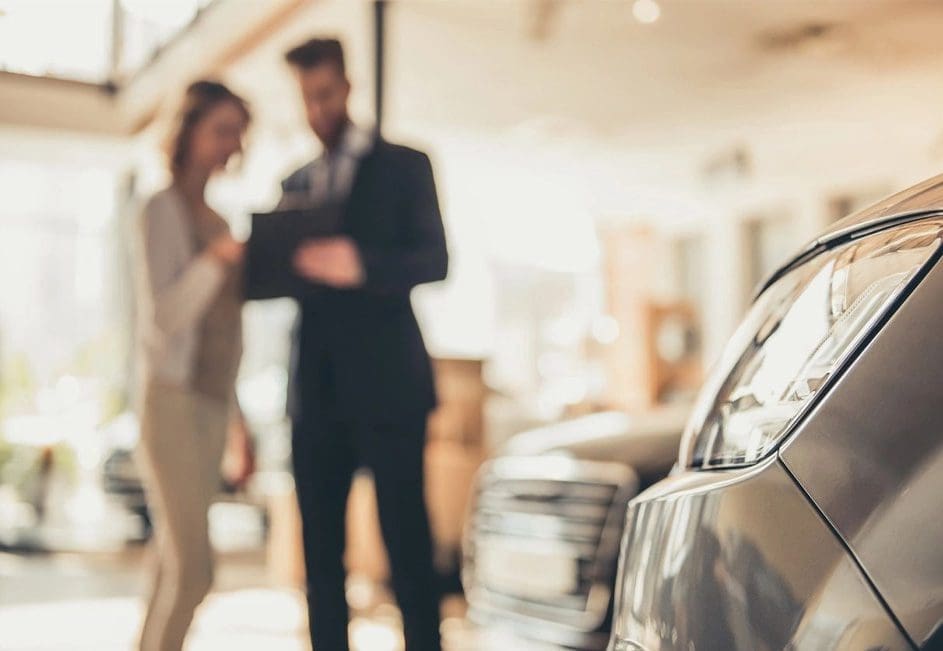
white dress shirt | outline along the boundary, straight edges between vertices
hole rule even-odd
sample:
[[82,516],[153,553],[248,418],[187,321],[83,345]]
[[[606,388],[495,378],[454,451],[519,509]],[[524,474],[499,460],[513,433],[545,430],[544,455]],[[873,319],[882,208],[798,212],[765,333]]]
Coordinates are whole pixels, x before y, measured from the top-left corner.
[[350,123],[345,130],[336,149],[330,151],[326,150],[310,165],[310,201],[318,204],[330,201],[342,202],[348,197],[361,159],[369,152],[373,145],[374,136],[372,132]]

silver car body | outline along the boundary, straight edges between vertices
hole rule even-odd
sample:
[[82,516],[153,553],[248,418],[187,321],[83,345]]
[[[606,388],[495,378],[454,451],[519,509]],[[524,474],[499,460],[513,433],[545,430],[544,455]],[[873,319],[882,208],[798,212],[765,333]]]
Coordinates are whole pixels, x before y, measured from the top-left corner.
[[[831,651],[920,649],[940,648],[943,617],[943,399],[943,266],[938,252],[884,321],[874,327],[853,357],[770,455],[747,467],[718,470],[682,470],[652,487],[630,503],[622,545],[611,651],[660,651],[800,649]],[[943,214],[943,177],[936,177],[835,224],[786,265],[765,287],[791,268],[853,238]]]

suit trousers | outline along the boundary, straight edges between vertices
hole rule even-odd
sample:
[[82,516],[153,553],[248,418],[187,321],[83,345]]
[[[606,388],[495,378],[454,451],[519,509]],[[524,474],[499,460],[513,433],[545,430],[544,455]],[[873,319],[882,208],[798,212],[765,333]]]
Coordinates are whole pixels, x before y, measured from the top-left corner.
[[312,644],[315,651],[349,651],[348,628],[349,614],[345,596],[346,571],[344,565],[346,505],[353,475],[358,468],[365,467],[373,473],[382,534],[390,562],[393,591],[402,613],[406,651],[440,651],[439,601],[432,561],[432,543],[424,495],[423,462],[426,422],[426,414],[394,424],[346,423],[323,417],[296,420],[293,426],[293,466],[302,521],[309,623]]

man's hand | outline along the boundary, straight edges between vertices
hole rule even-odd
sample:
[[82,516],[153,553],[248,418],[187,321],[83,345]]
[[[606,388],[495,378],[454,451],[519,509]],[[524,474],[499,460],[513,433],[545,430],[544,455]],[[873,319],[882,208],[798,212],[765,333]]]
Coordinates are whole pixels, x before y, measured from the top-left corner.
[[219,235],[209,243],[206,250],[221,263],[232,266],[239,264],[242,260],[244,255],[244,244],[235,240],[228,234]]
[[354,242],[345,236],[305,241],[297,250],[293,259],[294,268],[299,275],[310,281],[324,284],[339,289],[352,288],[361,285],[364,280],[364,271],[359,252]]

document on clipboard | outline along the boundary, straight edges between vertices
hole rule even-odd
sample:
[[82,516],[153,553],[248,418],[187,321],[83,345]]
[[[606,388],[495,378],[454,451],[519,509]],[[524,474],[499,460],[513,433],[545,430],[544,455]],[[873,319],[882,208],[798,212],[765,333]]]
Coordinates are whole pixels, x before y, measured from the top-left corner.
[[246,243],[244,273],[244,291],[247,300],[254,300],[278,298],[301,298],[317,291],[319,286],[307,281],[296,273],[293,266],[293,257],[299,245],[305,240],[335,236],[340,233],[341,205],[328,204],[316,208],[283,210],[252,214],[251,234]]

